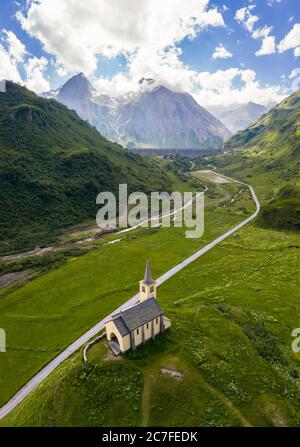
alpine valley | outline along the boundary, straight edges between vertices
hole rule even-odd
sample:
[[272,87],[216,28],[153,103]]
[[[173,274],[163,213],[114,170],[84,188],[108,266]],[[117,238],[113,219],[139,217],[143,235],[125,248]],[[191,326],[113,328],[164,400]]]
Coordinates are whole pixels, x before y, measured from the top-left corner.
[[[300,90],[300,10],[296,0],[239,1],[187,0],[88,0],[0,0],[0,447],[5,444],[2,434],[9,433],[10,444],[18,431],[21,443],[43,445],[46,432],[26,428],[47,427],[46,437],[59,446],[65,433],[71,446],[96,443],[136,445],[139,439],[164,443],[203,440],[204,426],[211,442],[214,427],[300,427]],[[229,436],[232,443],[232,431],[218,430],[217,436]],[[241,431],[241,444],[250,431]],[[58,428],[77,427],[75,431]]]
[[[6,401],[39,370],[85,331],[136,293],[136,285],[143,271],[145,254],[151,258],[155,277],[159,277],[178,263],[254,212],[254,204],[245,184],[253,185],[263,209],[258,218],[159,286],[159,300],[172,320],[172,326],[167,334],[146,345],[115,360],[109,353],[105,339],[93,344],[84,363],[81,349],[62,364],[0,422],[0,426],[219,426],[300,426],[300,389],[299,385],[300,357],[291,348],[293,328],[299,327],[299,261],[299,93],[295,93],[274,108],[253,125],[231,138],[226,145],[227,151],[213,156],[200,157],[194,161],[177,159],[170,165],[168,160],[157,157],[169,171],[175,166],[185,171],[192,167],[189,177],[207,184],[204,237],[200,239],[186,239],[182,227],[139,229],[122,237],[111,235],[96,242],[91,251],[39,276],[16,289],[4,290],[0,300],[1,324],[7,327],[12,346],[8,352],[9,361],[0,356],[2,403]],[[23,107],[8,109],[18,122],[25,115],[27,124],[31,114],[39,116],[37,108],[30,111]],[[52,107],[62,112],[65,108],[53,101],[41,102],[38,107]],[[73,112],[69,112],[78,126],[87,129]],[[228,176],[226,180],[212,170],[212,166]],[[21,98],[37,105],[35,96],[27,97]],[[230,181],[229,177],[241,180],[243,185]],[[10,93],[20,93],[15,87]]]

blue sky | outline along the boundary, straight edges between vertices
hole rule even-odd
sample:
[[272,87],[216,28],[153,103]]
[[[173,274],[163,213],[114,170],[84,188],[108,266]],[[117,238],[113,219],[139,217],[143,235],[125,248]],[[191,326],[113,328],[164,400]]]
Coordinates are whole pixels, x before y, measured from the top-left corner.
[[297,0],[163,0],[90,0],[86,3],[79,0],[0,0],[0,78],[9,78],[25,84],[36,92],[56,88],[77,72],[85,72],[100,92],[118,95],[136,89],[138,79],[143,76],[152,77],[171,88],[188,91],[204,106],[223,105],[251,100],[265,104],[278,101],[295,89],[300,61],[300,10]]

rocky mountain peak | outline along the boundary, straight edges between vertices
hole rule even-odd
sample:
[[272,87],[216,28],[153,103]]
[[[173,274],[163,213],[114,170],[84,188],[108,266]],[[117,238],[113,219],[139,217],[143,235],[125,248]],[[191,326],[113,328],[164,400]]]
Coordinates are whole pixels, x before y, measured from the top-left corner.
[[84,73],[80,73],[75,75],[71,78],[61,87],[59,91],[58,98],[62,103],[64,100],[83,101],[90,100],[96,92],[87,78]]
[[138,90],[120,98],[114,99],[104,95],[98,95],[84,74],[80,73],[74,76],[61,87],[56,99],[75,111],[84,119],[87,120],[99,130],[102,135],[111,140],[117,141],[123,145],[133,147],[182,148],[202,148],[220,146],[224,139],[229,137],[230,133],[226,127],[205,109],[199,105],[191,95],[173,90],[159,83],[151,77],[142,77],[138,82]]

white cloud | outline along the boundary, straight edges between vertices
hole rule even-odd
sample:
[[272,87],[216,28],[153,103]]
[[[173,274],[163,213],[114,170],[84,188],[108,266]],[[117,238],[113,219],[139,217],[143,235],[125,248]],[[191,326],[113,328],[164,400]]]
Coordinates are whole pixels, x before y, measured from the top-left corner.
[[21,78],[17,67],[16,62],[14,59],[12,59],[8,51],[4,48],[2,44],[0,42],[0,79],[4,79],[11,80],[15,82],[21,82]]
[[239,75],[241,76],[242,82],[243,80],[245,84],[254,82],[256,78],[256,72],[254,70],[246,69],[241,72],[239,72]]
[[58,66],[56,69],[56,74],[57,72],[58,76],[63,77],[67,75],[68,74],[67,70],[63,67],[62,66]]
[[[2,40],[5,45],[5,48],[0,42],[0,79],[5,79],[22,84],[26,84],[29,89],[39,93],[50,89],[49,82],[44,78],[43,73],[48,64],[48,60],[44,57],[40,58],[35,57],[31,57],[25,62],[25,57],[28,56],[25,45],[21,42],[13,32],[5,30],[3,32],[4,36]],[[26,76],[25,83],[21,76],[18,67],[22,61]]]
[[252,32],[252,37],[255,39],[265,38],[269,36],[270,32],[272,31],[272,27],[265,26],[261,28],[258,28]]
[[26,53],[25,45],[19,40],[15,34],[11,31],[4,30],[5,37],[5,41],[8,47],[8,52],[12,59],[13,59],[17,62],[22,62]]
[[298,23],[294,25],[292,29],[279,44],[278,47],[280,53],[284,52],[290,49],[296,48],[296,47],[300,46],[300,23]]
[[12,31],[3,30],[3,34],[1,39],[3,44],[0,43],[0,79],[5,79],[20,83],[22,82],[22,80],[18,68],[18,63],[24,60],[24,57],[26,53],[25,47],[22,43],[16,36]]
[[193,87],[194,83],[194,79],[198,72],[189,69],[184,65],[180,59],[181,50],[177,48],[172,48],[165,50],[154,51],[150,48],[139,49],[134,55],[129,57],[128,64],[128,70],[126,74],[120,72],[111,79],[103,78],[98,79],[95,83],[100,92],[117,95],[121,95],[138,89],[138,80],[143,77],[153,77],[157,82],[177,91],[190,91]]
[[[198,91],[194,91],[194,95],[200,104],[206,107],[213,106],[227,106],[235,104],[242,104],[252,101],[260,104],[267,105],[274,102],[280,102],[288,93],[278,86],[262,86],[256,78],[256,73],[252,70],[243,70],[236,68],[232,68],[224,71],[218,71],[214,73],[205,72],[198,75],[198,82],[199,86]],[[242,82],[241,86],[234,85],[236,80]]]
[[[267,105],[274,102],[280,102],[288,93],[279,86],[262,86],[256,78],[256,72],[250,69],[232,68],[225,70],[219,70],[213,73],[207,72],[198,72],[191,70],[185,66],[175,57],[171,66],[167,63],[164,65],[163,59],[157,60],[155,64],[152,59],[147,66],[147,55],[143,54],[143,63],[141,58],[133,61],[133,66],[129,66],[129,74],[118,74],[111,79],[101,78],[96,81],[96,86],[101,93],[114,94],[122,94],[132,91],[136,91],[138,88],[137,80],[144,75],[155,78],[159,84],[160,83],[176,90],[186,91],[192,94],[199,103],[205,107],[214,106],[228,106],[237,103],[244,103],[252,101]],[[142,70],[144,62],[146,65],[146,71]],[[165,62],[170,58],[167,54]],[[134,77],[134,73],[138,73],[138,77]]]
[[255,53],[256,56],[260,56],[272,54],[276,52],[276,46],[275,37],[273,36],[268,36],[263,39],[261,48]]
[[[124,94],[138,89],[138,80],[142,77],[152,77],[159,83],[177,91],[189,91],[202,105],[227,105],[252,101],[265,104],[282,99],[284,93],[279,86],[265,86],[260,84],[254,71],[243,68],[233,68],[212,73],[192,70],[181,61],[181,49],[177,45],[185,38],[193,39],[201,29],[211,26],[224,26],[223,17],[217,9],[209,6],[209,0],[125,0],[91,0],[84,2],[80,0],[31,0],[25,13],[19,13],[18,18],[24,30],[41,42],[45,51],[54,57],[54,66],[58,74],[63,76],[70,72],[82,71],[91,77],[99,92],[115,95]],[[48,82],[45,78],[46,60],[31,57],[26,65],[27,86],[39,92],[48,89]],[[97,79],[93,76],[97,67],[99,54],[112,58],[119,54],[123,54],[127,62],[126,71],[121,71],[111,78],[102,77]],[[251,13],[256,5],[252,4],[247,8],[243,8],[236,13],[237,20],[242,20],[245,26],[256,39],[262,40],[270,36],[271,27],[256,28],[255,25],[259,18]]]
[[276,44],[275,37],[270,35],[273,28],[265,25],[263,27],[259,27],[255,29],[255,24],[259,21],[259,17],[253,14],[252,15],[252,10],[257,6],[254,4],[250,4],[249,6],[240,9],[236,11],[235,18],[236,21],[244,26],[250,33],[253,39],[262,39],[262,43],[261,48],[254,54],[257,56],[262,56],[272,54],[276,52]]
[[297,69],[293,69],[289,76],[289,79],[293,79],[297,77],[300,73],[300,68],[295,68]]
[[25,69],[27,77],[26,85],[29,89],[34,91],[37,93],[48,91],[50,88],[49,82],[44,77],[43,73],[48,65],[48,60],[44,57],[38,58],[34,57],[29,59],[25,65]]
[[296,47],[294,51],[294,53],[295,57],[300,57],[300,46],[298,47]]
[[173,47],[185,37],[193,38],[201,28],[209,26],[225,26],[221,13],[215,8],[208,8],[209,0],[139,0],[138,5],[136,0],[121,1],[117,0],[91,0],[84,2],[80,0],[34,0],[30,3],[26,15],[19,12],[17,16],[24,30],[41,41],[46,52],[55,56],[59,66],[63,66],[69,71],[83,71],[91,75],[97,68],[97,55],[103,55],[111,58],[121,53],[128,57],[140,50],[150,49],[155,53],[166,48]]
[[231,58],[233,55],[221,44],[219,44],[219,46],[215,48],[215,50],[212,56],[214,60],[215,59],[222,59]]
[[251,11],[255,8],[255,4],[251,4],[247,7],[244,7],[236,11],[235,18],[235,20],[244,26],[249,32],[253,32],[253,30],[255,23],[259,20],[258,16],[252,14]]
[[268,2],[268,6],[272,7],[275,3],[280,3],[283,1],[281,0],[269,0]]

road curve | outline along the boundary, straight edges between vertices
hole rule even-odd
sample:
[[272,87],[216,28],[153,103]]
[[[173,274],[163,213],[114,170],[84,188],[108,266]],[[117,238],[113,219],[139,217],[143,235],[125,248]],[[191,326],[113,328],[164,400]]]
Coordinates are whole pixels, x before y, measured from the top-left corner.
[[[125,310],[138,302],[138,293],[121,306],[99,322],[93,327],[70,345],[42,369],[7,402],[4,406],[0,408],[0,420],[4,417],[20,403],[48,376],[63,362],[90,340],[91,338],[96,336],[105,326],[106,322],[115,314],[121,310]],[[256,211],[249,217],[239,224],[235,226],[219,237],[205,246],[158,278],[157,285],[160,285],[184,268],[221,242],[256,218],[260,210],[260,204],[253,188],[249,185],[221,174],[217,174],[242,185],[248,187],[256,206]]]

